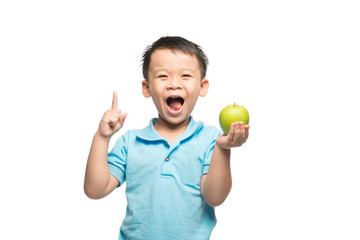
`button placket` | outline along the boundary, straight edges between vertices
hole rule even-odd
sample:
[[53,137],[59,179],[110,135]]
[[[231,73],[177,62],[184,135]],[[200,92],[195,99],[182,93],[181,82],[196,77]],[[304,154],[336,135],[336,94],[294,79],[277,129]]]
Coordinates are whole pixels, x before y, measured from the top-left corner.
[[171,155],[176,149],[179,145],[179,143],[175,142],[174,144],[170,145],[169,143],[165,142],[164,141],[164,146],[166,146],[167,150],[167,154],[164,156],[166,156],[163,161],[161,168],[161,175],[171,176],[173,175],[175,170],[173,165],[170,160],[171,160]]
[[[169,153],[167,157],[165,159],[166,162],[170,161],[170,157],[169,156],[171,152],[170,150]],[[169,145],[165,140],[164,145],[164,146],[168,148],[169,146]]]

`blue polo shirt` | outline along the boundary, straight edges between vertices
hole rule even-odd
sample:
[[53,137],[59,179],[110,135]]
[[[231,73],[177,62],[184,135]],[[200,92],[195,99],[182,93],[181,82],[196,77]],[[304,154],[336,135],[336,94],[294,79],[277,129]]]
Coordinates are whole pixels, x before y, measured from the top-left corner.
[[144,240],[177,240],[208,240],[216,222],[214,208],[206,204],[201,194],[200,183],[202,175],[208,171],[216,139],[221,133],[216,127],[206,126],[201,122],[195,122],[192,117],[187,129],[176,141],[171,144],[157,133],[153,125],[158,119],[152,119],[149,126],[141,130],[129,130],[116,143],[113,149],[108,155],[108,163],[111,174],[119,180],[120,184],[127,182],[126,187],[127,206],[126,215],[121,227],[119,239]]

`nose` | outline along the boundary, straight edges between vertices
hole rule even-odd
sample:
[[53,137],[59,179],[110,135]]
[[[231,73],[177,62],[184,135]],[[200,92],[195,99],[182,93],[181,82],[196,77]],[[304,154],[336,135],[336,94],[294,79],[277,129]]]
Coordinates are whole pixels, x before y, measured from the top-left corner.
[[168,89],[172,89],[173,90],[178,89],[182,89],[182,86],[181,79],[180,79],[176,77],[173,77],[169,79]]

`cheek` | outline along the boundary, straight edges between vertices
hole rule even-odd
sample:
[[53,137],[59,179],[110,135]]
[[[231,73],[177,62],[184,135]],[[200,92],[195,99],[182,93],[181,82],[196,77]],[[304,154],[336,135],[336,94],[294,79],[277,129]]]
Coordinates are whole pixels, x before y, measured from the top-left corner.
[[188,86],[188,91],[191,96],[194,97],[198,97],[200,93],[201,87],[200,85],[193,85],[189,87]]
[[158,90],[160,89],[150,87],[149,89],[151,96],[151,97],[153,101],[156,105],[159,105],[161,101],[161,91]]
[[161,93],[158,89],[154,88],[150,88],[150,93],[152,97],[152,98],[156,99],[160,99],[161,95]]

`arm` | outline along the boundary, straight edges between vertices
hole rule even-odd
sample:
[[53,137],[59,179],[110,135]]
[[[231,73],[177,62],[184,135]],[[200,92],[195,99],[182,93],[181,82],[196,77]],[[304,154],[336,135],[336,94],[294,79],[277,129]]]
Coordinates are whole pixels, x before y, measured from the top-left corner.
[[204,199],[209,205],[214,207],[222,204],[225,200],[229,193],[231,189],[232,183],[230,163],[231,148],[241,146],[247,139],[249,134],[249,130],[250,126],[242,123],[237,123],[232,124],[232,125],[228,135],[222,135],[217,138],[212,157],[211,162],[208,173],[203,175],[201,181],[201,192]]
[[110,193],[119,185],[119,181],[114,177],[110,174],[108,165],[107,160],[107,153],[110,139],[113,134],[120,130],[124,122],[127,115],[126,113],[122,114],[117,105],[117,96],[114,91],[112,107],[110,110],[106,111],[99,125],[99,128],[95,134],[90,151],[88,158],[84,182],[84,190],[86,195],[90,198],[95,199],[99,199],[104,197]]

